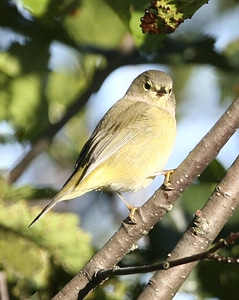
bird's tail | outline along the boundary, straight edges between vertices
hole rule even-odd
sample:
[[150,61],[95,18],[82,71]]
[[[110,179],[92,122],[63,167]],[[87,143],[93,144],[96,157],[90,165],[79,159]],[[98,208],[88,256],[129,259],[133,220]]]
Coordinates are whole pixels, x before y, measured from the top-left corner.
[[29,228],[35,223],[44,215],[60,200],[57,200],[57,195],[58,195],[57,193],[56,197],[54,197],[50,203],[44,207],[44,208],[34,219],[30,224],[28,227]]
[[71,176],[67,181],[62,188],[55,196],[48,205],[44,207],[44,208],[35,218],[30,224],[28,227],[29,228],[51,209],[57,202],[67,200],[73,199],[82,195],[91,190],[92,189],[80,188],[82,189],[79,188],[81,180],[82,174],[78,169],[76,169]]
[[83,194],[84,194],[84,192],[78,191],[76,192],[75,188],[71,188],[71,190],[68,186],[64,185],[63,187],[55,196],[50,202],[49,204],[45,206],[43,210],[38,214],[30,224],[28,227],[29,228],[50,210],[56,203],[60,201],[69,200],[77,197]]

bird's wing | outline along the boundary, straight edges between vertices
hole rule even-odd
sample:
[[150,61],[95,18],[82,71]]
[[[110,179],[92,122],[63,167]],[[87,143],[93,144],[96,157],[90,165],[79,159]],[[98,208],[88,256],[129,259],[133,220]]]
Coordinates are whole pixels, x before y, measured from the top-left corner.
[[82,168],[85,170],[82,173],[81,180],[101,164],[111,156],[121,149],[123,147],[138,134],[136,131],[121,130],[120,133],[116,131],[110,132],[105,130],[96,133],[95,135],[91,137],[83,149],[76,164],[76,169],[74,173],[80,168]]
[[139,132],[137,126],[140,126],[140,121],[147,108],[147,104],[142,102],[136,106],[141,105],[146,109],[138,109],[136,112],[134,105],[129,106],[127,110],[122,110],[122,114],[124,114],[124,123],[121,125],[122,119],[118,111],[118,118],[115,120],[114,118],[110,118],[111,111],[108,111],[107,124],[104,123],[105,119],[103,119],[98,125],[90,138],[83,148],[80,154],[76,164],[74,173],[72,175],[82,168],[83,170],[80,180],[81,180],[106,160],[111,156],[118,151],[123,147],[136,136]]

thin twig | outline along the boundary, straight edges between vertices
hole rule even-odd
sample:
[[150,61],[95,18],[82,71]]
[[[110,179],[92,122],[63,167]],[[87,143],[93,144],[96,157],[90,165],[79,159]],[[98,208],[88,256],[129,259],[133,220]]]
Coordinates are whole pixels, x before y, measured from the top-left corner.
[[234,244],[237,239],[239,239],[239,232],[235,232],[237,233],[232,233],[224,239],[220,239],[216,244],[209,249],[207,251],[179,259],[174,260],[170,261],[164,261],[157,263],[140,266],[120,267],[116,266],[108,270],[99,270],[95,276],[94,281],[99,283],[105,280],[106,278],[121,275],[129,275],[142,273],[153,272],[159,270],[167,270],[170,268],[177,266],[204,259],[212,259],[216,260],[220,262],[229,263],[239,263],[239,258],[224,257],[217,254],[216,251],[226,246]]
[[3,300],[9,300],[9,296],[7,282],[6,276],[4,271],[0,271],[0,299]]

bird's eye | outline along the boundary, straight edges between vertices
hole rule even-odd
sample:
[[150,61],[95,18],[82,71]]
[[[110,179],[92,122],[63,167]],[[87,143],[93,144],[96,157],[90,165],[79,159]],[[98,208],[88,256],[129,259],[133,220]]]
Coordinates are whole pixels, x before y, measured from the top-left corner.
[[150,82],[145,82],[144,87],[146,90],[150,90],[152,86]]
[[169,89],[168,92],[170,95],[172,91],[172,89]]

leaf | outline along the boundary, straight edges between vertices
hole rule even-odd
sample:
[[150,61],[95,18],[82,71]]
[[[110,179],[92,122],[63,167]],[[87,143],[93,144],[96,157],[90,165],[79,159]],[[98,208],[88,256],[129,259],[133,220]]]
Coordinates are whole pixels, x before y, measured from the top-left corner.
[[[215,189],[217,182],[214,183],[212,182],[201,181],[190,186],[183,194],[180,201],[181,201],[180,206],[184,206],[183,207],[184,212],[188,215],[190,221],[191,220],[195,211],[202,208],[208,200]],[[223,230],[226,230],[227,234],[229,234],[229,232],[236,231],[238,230],[238,226],[239,210],[234,210],[236,209],[232,208],[232,215]]]
[[125,24],[118,16],[113,9],[102,0],[93,0],[89,1],[84,1],[77,11],[74,15],[70,15],[65,19],[64,24],[66,29],[68,33],[75,41],[80,42],[84,44],[107,48],[113,48],[117,46],[121,42],[122,38],[127,31]]
[[35,207],[31,208],[27,206],[25,201],[19,201],[13,205],[7,205],[4,201],[0,201],[0,264],[2,269],[6,272],[9,281],[16,285],[22,280],[30,277],[34,280],[36,289],[40,291],[45,289],[53,283],[49,282],[55,268],[58,270],[58,284],[61,284],[60,279],[63,273],[74,274],[84,265],[93,254],[93,250],[90,244],[90,236],[77,227],[78,219],[75,214],[63,213],[57,213],[51,212],[33,227],[27,228],[30,222],[41,210]]
[[226,175],[226,171],[225,169],[219,161],[215,159],[202,173],[198,179],[200,182],[217,183]]
[[49,0],[34,1],[30,0],[23,0],[22,3],[25,9],[29,10],[29,12],[34,14],[35,16],[39,16],[43,14],[47,10],[47,6],[49,2]]
[[129,22],[131,17],[130,12],[130,1],[128,0],[123,1],[113,0],[104,0],[105,3],[110,6],[122,21],[123,21],[127,28],[129,28]]
[[183,194],[181,198],[185,212],[191,216],[191,219],[193,214],[196,210],[201,209],[206,202],[210,196],[215,187],[216,183],[207,183],[203,182],[205,183],[195,184],[191,185]]
[[[238,298],[239,288],[238,284],[239,278],[238,265],[234,264],[234,265],[219,263],[215,261],[202,261],[198,266],[197,271],[200,282],[200,286],[201,286],[200,290],[201,298],[204,299],[210,297],[216,297],[219,299],[224,299],[237,300]],[[231,257],[231,252],[228,252],[227,255]],[[238,258],[238,252],[237,255]]]
[[2,198],[9,200],[22,199],[30,200],[35,199],[44,199],[51,198],[55,195],[57,191],[51,188],[46,187],[40,188],[34,187],[30,185],[27,185],[17,186],[12,185],[5,189],[5,192],[6,193],[2,194]]
[[172,0],[155,0],[151,2],[151,4],[145,11],[145,15],[141,19],[141,23],[140,27],[142,28],[143,33],[156,34],[168,34],[174,32],[177,27],[182,23],[183,23],[185,19],[191,18],[194,13],[203,5],[209,1],[205,0],[184,0],[180,1]]
[[[0,69],[3,73],[0,80],[0,85],[2,81],[2,89],[0,96],[3,96],[3,102],[1,102],[1,112],[0,116],[1,120],[8,120],[16,131],[16,135],[19,140],[27,138],[33,139],[49,124],[48,117],[48,105],[44,93],[42,76],[46,74],[48,59],[48,53],[38,54],[41,49],[37,43],[32,42],[22,46],[18,45],[14,45],[10,48],[8,53],[0,53]],[[28,62],[33,61],[32,64]]]

